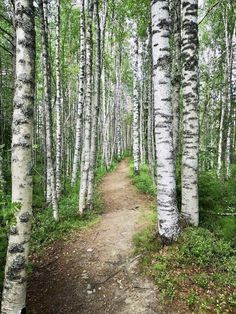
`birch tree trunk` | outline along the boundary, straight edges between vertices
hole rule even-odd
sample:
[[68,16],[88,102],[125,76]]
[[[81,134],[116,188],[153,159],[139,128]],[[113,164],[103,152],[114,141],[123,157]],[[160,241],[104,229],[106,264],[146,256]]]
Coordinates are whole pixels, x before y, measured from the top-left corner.
[[133,149],[134,169],[134,173],[137,174],[139,173],[140,152],[139,147],[139,94],[138,73],[138,43],[137,26],[135,22],[134,21],[133,32],[133,39],[134,45],[133,50],[134,48],[133,59]]
[[56,0],[56,189],[57,199],[59,199],[61,192],[61,182],[62,154],[62,101],[61,92],[60,69],[60,0]]
[[219,177],[221,172],[222,166],[222,153],[223,135],[223,131],[225,115],[225,104],[222,100],[221,102],[221,109],[220,124],[219,131],[218,148],[217,166],[217,176]]
[[180,108],[180,99],[181,77],[181,1],[177,0],[172,1],[172,6],[171,10],[172,14],[172,25],[173,45],[172,52],[173,50],[172,60],[172,86],[171,99],[173,111],[173,136],[174,152],[176,156],[177,151],[179,136],[179,130]]
[[198,111],[198,20],[198,0],[182,0],[182,7],[183,18],[182,27],[182,40],[183,84],[183,141],[182,164],[182,206],[181,211],[184,218],[193,225],[197,226],[199,222],[198,191],[198,162],[199,140]]
[[51,77],[49,61],[48,35],[48,33],[47,0],[40,0],[39,3],[41,19],[41,25],[42,47],[43,70],[44,88],[44,107],[45,115],[46,137],[46,144],[47,166],[47,174],[48,180],[47,184],[51,184],[46,189],[50,189],[52,198],[53,216],[56,221],[60,220],[59,219],[58,207],[56,191],[56,185],[55,174],[53,165],[52,150],[52,132],[51,128],[52,124],[51,111]]
[[119,45],[117,53],[116,76],[116,97],[115,101],[116,105],[116,140],[117,154],[117,158],[120,159],[121,157],[121,49],[120,45]]
[[14,105],[12,133],[12,202],[16,209],[16,223],[11,227],[7,252],[5,275],[1,314],[23,313],[25,308],[27,267],[29,248],[29,244],[31,229],[32,205],[32,155],[33,111],[35,78],[35,44],[34,15],[33,0],[15,0],[15,7],[16,46],[15,73],[15,82]]
[[94,7],[94,13],[96,21],[96,62],[95,85],[95,97],[93,109],[92,114],[91,137],[90,160],[90,165],[88,177],[88,190],[87,203],[91,210],[93,206],[94,183],[95,171],[96,167],[97,143],[98,123],[99,109],[100,109],[101,93],[100,94],[101,86],[101,47],[100,25],[99,10],[99,0],[95,0]]
[[86,62],[85,58],[86,54],[85,43],[85,25],[84,0],[81,1],[80,16],[80,63],[79,86],[78,106],[77,111],[76,129],[75,142],[75,148],[73,162],[73,168],[72,172],[71,185],[74,186],[76,181],[78,170],[79,161],[81,150],[82,125],[83,110],[84,104],[84,99],[85,71],[85,62]]
[[88,186],[88,176],[90,161],[90,154],[91,132],[91,117],[92,95],[92,31],[93,9],[93,0],[89,0],[88,3],[88,19],[86,43],[86,97],[84,119],[84,136],[82,156],[81,175],[80,185],[79,206],[79,211],[81,215],[82,215],[86,207],[86,198]]
[[226,178],[230,177],[231,152],[231,146],[232,124],[232,104],[231,94],[232,72],[232,56],[233,58],[232,42],[233,36],[231,37],[228,30],[228,11],[226,8],[226,12],[224,17],[225,39],[226,52],[225,55],[225,75],[224,79],[225,87],[225,101],[227,108],[227,122],[226,129],[227,133],[226,137],[225,158]]
[[169,243],[175,240],[179,234],[178,215],[176,197],[175,160],[174,159],[172,129],[172,123],[173,117],[171,105],[171,94],[170,45],[169,40],[170,34],[169,30],[170,22],[168,0],[152,0],[152,44],[153,66],[154,112],[155,125],[154,127],[156,142],[157,170],[157,188],[158,192],[157,199],[158,221],[158,231],[164,243]]

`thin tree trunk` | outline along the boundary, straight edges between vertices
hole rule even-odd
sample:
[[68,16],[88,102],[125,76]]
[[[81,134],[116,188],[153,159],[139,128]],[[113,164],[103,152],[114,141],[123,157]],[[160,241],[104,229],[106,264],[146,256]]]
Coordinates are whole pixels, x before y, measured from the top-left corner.
[[47,6],[47,0],[40,0],[39,5],[40,8],[41,22],[42,50],[43,50],[42,56],[43,60],[44,84],[44,103],[46,134],[46,144],[47,166],[47,172],[48,180],[47,184],[51,183],[49,187],[48,185],[46,189],[50,189],[52,198],[53,216],[56,221],[60,220],[59,219],[58,207],[56,191],[56,185],[55,174],[53,165],[52,152],[52,133],[51,126],[52,128],[51,107],[51,77],[49,61],[48,35],[48,29]]
[[77,112],[76,129],[75,142],[75,148],[73,162],[73,168],[72,172],[71,185],[74,186],[76,181],[78,170],[79,161],[81,150],[82,125],[83,110],[84,102],[85,72],[85,61],[86,63],[85,57],[86,53],[85,44],[85,31],[84,0],[82,0],[81,4],[80,13],[80,64],[79,87],[78,105]]
[[91,210],[93,206],[94,182],[95,172],[96,166],[97,144],[98,123],[98,119],[101,99],[101,60],[101,38],[100,29],[99,6],[99,0],[95,0],[94,8],[94,12],[96,21],[96,64],[95,87],[95,98],[92,115],[91,136],[90,160],[90,165],[88,177],[88,190],[87,203]]
[[133,50],[134,48],[133,59],[133,149],[134,169],[134,173],[137,174],[139,173],[140,151],[139,148],[139,90],[138,85],[139,87],[138,80],[138,43],[137,26],[135,22],[132,23],[134,23],[133,30],[133,39],[134,45]]
[[2,304],[1,314],[23,313],[25,308],[26,290],[27,267],[31,229],[32,205],[32,148],[33,118],[35,78],[35,42],[34,19],[34,12],[33,1],[29,0],[15,0],[15,7],[16,45],[15,76],[15,84],[14,105],[12,133],[12,203],[16,210],[15,216],[16,220],[15,225],[11,227],[7,252]]
[[62,160],[62,102],[61,91],[60,68],[60,0],[56,0],[56,187],[57,199],[61,198],[60,197],[61,191],[61,180]]
[[219,177],[221,172],[222,166],[222,152],[223,134],[223,130],[225,115],[225,105],[224,101],[221,101],[221,112],[220,123],[219,132],[218,149],[218,153],[217,170],[217,176]]
[[193,225],[197,226],[199,222],[198,186],[198,163],[199,141],[198,110],[198,20],[198,0],[182,0],[183,21],[182,28],[183,33],[182,38],[183,86],[183,141],[182,164],[182,206],[181,211],[184,218]]
[[171,10],[172,14],[173,42],[173,47],[172,52],[173,50],[172,63],[172,86],[171,99],[173,111],[173,136],[174,152],[176,156],[179,139],[179,130],[180,108],[180,99],[181,77],[181,1],[176,0],[172,2],[172,6]]
[[86,96],[84,120],[85,120],[84,125],[84,136],[82,156],[81,178],[80,183],[79,208],[80,215],[81,213],[82,215],[86,207],[86,198],[88,186],[88,176],[90,161],[90,156],[91,134],[91,124],[92,90],[92,31],[93,9],[93,0],[88,1],[88,23],[87,27],[86,48]]

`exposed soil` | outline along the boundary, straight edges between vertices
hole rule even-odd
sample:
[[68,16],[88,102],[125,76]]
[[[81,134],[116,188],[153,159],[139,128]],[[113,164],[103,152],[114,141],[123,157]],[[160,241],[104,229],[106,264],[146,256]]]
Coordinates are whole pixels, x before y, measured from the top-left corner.
[[75,233],[71,239],[63,243],[56,243],[52,248],[47,250],[47,254],[35,262],[34,271],[29,281],[28,294],[28,309],[30,314],[86,313],[130,313],[134,314],[143,313],[166,313],[159,304],[156,289],[152,282],[139,273],[138,266],[138,256],[133,256],[132,237],[144,223],[140,218],[144,211],[149,210],[151,203],[148,197],[139,193],[131,183],[128,176],[129,168],[127,160],[120,163],[116,171],[107,175],[101,184],[101,188],[106,210],[102,216],[101,221],[89,230]]

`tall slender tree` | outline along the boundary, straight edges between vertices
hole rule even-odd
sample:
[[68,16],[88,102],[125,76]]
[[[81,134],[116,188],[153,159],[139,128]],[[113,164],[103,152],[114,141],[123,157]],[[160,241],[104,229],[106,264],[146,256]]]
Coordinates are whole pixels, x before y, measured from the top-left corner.
[[48,24],[48,4],[47,0],[40,0],[39,3],[40,12],[41,20],[41,26],[42,48],[43,69],[44,89],[44,108],[46,132],[45,131],[46,140],[47,174],[47,191],[49,190],[51,194],[51,199],[53,210],[53,216],[56,221],[60,220],[59,219],[58,204],[56,190],[56,180],[54,167],[53,163],[52,144],[52,127],[51,104],[51,77],[49,59]]
[[152,20],[152,45],[153,67],[153,84],[154,106],[154,128],[156,143],[157,169],[157,191],[158,229],[160,235],[164,242],[169,243],[176,239],[179,233],[178,215],[176,197],[176,189],[175,166],[173,146],[172,127],[173,115],[171,105],[171,80],[170,57],[170,21],[168,0],[153,0],[151,8]]
[[199,222],[198,186],[198,163],[199,141],[198,111],[198,30],[198,0],[182,0],[182,12],[183,16],[182,21],[182,58],[183,68],[182,77],[183,99],[183,141],[182,164],[182,204],[181,211],[183,216],[192,224],[197,226]]
[[56,192],[58,200],[60,198],[61,190],[61,179],[62,157],[62,107],[61,86],[60,63],[60,0],[56,0],[56,54],[55,59],[56,69]]
[[35,44],[34,13],[33,0],[15,0],[15,20],[16,42],[15,77],[14,107],[12,129],[12,201],[16,211],[15,216],[16,220],[10,231],[6,262],[5,275],[1,313],[6,314],[19,313],[23,313],[25,308],[27,267],[29,248],[29,244],[31,229],[32,205],[32,157],[33,109],[35,86]]
[[81,154],[81,150],[82,126],[82,120],[84,104],[85,96],[85,66],[86,58],[85,60],[86,55],[85,40],[85,5],[84,0],[81,1],[80,12],[80,64],[79,83],[79,87],[78,104],[76,122],[75,145],[74,155],[73,162],[73,167],[71,181],[71,185],[74,186],[77,177],[78,171],[79,159]]
[[136,22],[133,22],[133,30],[132,28],[133,34],[132,33],[133,39],[133,151],[134,165],[134,169],[135,175],[139,173],[140,154],[139,143],[139,87],[138,68],[139,52],[138,39],[137,26]]
[[91,135],[90,159],[90,163],[88,177],[88,191],[87,202],[89,207],[92,208],[93,206],[94,183],[95,171],[96,167],[97,145],[98,123],[98,119],[100,106],[101,96],[101,32],[100,28],[99,5],[99,0],[95,0],[94,5],[94,11],[96,26],[96,66],[94,84],[95,85],[94,90],[95,97],[94,102],[92,109]]
[[82,154],[81,171],[80,189],[79,196],[79,211],[82,215],[87,205],[87,200],[86,200],[88,189],[88,177],[90,161],[91,128],[92,94],[92,31],[93,13],[94,5],[93,0],[88,0],[88,19],[87,23],[86,44],[86,96],[84,118],[84,137]]

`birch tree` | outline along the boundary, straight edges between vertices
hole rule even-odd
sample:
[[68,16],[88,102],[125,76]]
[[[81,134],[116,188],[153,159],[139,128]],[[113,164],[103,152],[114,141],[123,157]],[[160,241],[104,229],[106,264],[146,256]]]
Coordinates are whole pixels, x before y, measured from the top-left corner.
[[84,0],[81,1],[80,14],[80,64],[79,83],[79,87],[78,104],[76,122],[76,123],[75,146],[73,164],[72,176],[71,180],[71,184],[73,187],[76,181],[78,171],[79,159],[81,152],[82,125],[82,119],[84,103],[85,95],[84,97],[85,91],[85,64],[86,60],[85,59],[86,55],[85,42],[85,17]]
[[152,27],[152,45],[153,67],[153,84],[154,106],[154,128],[156,143],[157,169],[157,191],[158,231],[163,241],[169,243],[176,239],[179,233],[178,216],[176,198],[176,189],[175,166],[173,146],[172,127],[173,115],[171,105],[171,95],[170,44],[169,40],[170,34],[169,28],[170,24],[168,1],[158,0],[154,0],[151,5]]
[[31,228],[32,206],[32,137],[33,129],[32,125],[33,119],[33,113],[35,74],[35,42],[34,19],[34,12],[33,1],[29,0],[15,0],[15,20],[16,42],[15,77],[14,108],[12,130],[12,202],[15,207],[16,212],[14,225],[11,227],[7,252],[5,275],[1,313],[5,314],[16,313],[23,313],[25,308],[26,288],[27,266]]
[[56,191],[56,181],[54,168],[53,164],[52,149],[52,131],[51,102],[51,78],[49,60],[48,34],[48,11],[47,0],[40,0],[39,4],[41,19],[41,26],[42,48],[42,55],[44,86],[44,107],[46,132],[46,147],[47,169],[47,188],[51,193],[51,198],[53,210],[53,216],[56,221],[59,221],[58,205]]
[[184,218],[192,224],[197,226],[199,222],[198,188],[198,162],[199,140],[198,111],[198,0],[184,0],[182,3],[182,58],[183,68],[182,77],[183,99],[183,140],[182,163],[182,204],[181,211]]
[[61,192],[61,173],[62,159],[61,161],[62,155],[62,103],[61,90],[60,67],[60,0],[56,0],[56,57],[55,55],[56,61],[56,190],[57,198],[59,199]]
[[94,6],[93,5],[93,0],[89,0],[88,3],[88,15],[86,41],[86,97],[84,119],[84,135],[82,156],[81,171],[80,189],[79,198],[79,211],[82,215],[87,205],[86,198],[88,190],[88,176],[90,161],[91,125],[91,119],[92,97],[92,30],[93,10]]
[[172,93],[171,99],[173,111],[173,140],[175,156],[177,150],[179,137],[180,111],[180,100],[181,78],[181,1],[177,0],[171,2],[172,31],[172,39],[173,43],[172,52],[172,90],[171,95]]
[[96,24],[96,72],[94,81],[95,88],[94,95],[95,93],[94,105],[92,109],[91,137],[90,158],[90,163],[88,177],[88,193],[87,202],[89,207],[92,208],[93,204],[94,184],[95,171],[96,167],[97,145],[98,123],[98,118],[100,106],[101,94],[101,55],[101,43],[100,28],[99,5],[99,0],[95,0],[94,5],[94,12]]
[[133,35],[132,33],[133,41],[133,148],[134,170],[135,175],[139,173],[140,151],[139,146],[139,94],[138,73],[138,62],[139,58],[138,41],[137,27],[136,22],[133,22]]

